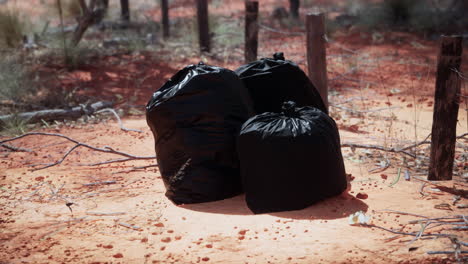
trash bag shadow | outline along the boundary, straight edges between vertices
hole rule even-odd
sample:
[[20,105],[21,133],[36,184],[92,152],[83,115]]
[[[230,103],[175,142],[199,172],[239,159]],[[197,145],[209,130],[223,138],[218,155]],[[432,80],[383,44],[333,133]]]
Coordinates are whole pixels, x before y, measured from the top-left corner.
[[343,218],[347,217],[355,212],[360,211],[367,212],[368,208],[367,204],[351,195],[346,193],[339,196],[333,197],[317,203],[302,210],[279,212],[269,214],[277,217],[302,220],[300,219],[318,219],[329,220]]
[[[302,210],[268,213],[270,215],[283,218],[296,219],[322,219],[326,220],[344,218],[358,211],[366,212],[368,208],[367,204],[360,200],[348,194],[342,194],[342,195],[334,197],[328,199],[312,205]],[[254,215],[247,206],[245,200],[245,195],[239,195],[232,198],[219,201],[205,203],[180,205],[180,207],[190,210],[201,212],[231,215]]]
[[209,213],[223,214],[232,215],[254,215],[247,206],[245,199],[245,193],[234,197],[222,200],[211,202],[191,204],[183,204],[178,207],[184,208],[190,210]]

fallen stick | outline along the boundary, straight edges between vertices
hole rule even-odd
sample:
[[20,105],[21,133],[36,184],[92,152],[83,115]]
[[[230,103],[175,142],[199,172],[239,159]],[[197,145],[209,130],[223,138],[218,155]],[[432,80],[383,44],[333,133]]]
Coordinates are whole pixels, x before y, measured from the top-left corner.
[[154,167],[158,167],[160,165],[156,164],[154,164],[145,166],[134,167],[128,170],[124,170],[111,173],[113,174],[126,173],[128,173],[136,171],[144,170],[148,168]]
[[127,128],[124,127],[120,117],[119,116],[115,110],[111,108],[105,108],[95,112],[97,113],[108,112],[112,113],[115,118],[117,119],[120,129],[127,132],[131,132],[129,131],[143,133],[143,131],[135,129],[131,129]]
[[125,212],[113,212],[109,213],[101,212],[86,212],[87,215],[100,216],[108,216],[123,215],[127,213]]
[[146,160],[155,159],[155,156],[137,156],[133,155],[123,152],[115,150],[108,146],[101,148],[95,147],[78,141],[62,134],[41,132],[31,132],[19,136],[7,139],[0,141],[0,144],[2,144],[16,140],[26,137],[35,135],[50,136],[63,138],[67,140],[76,144],[71,148],[63,155],[61,159],[53,163],[48,164],[45,166],[33,169],[35,171],[44,169],[61,164],[67,157],[70,154],[76,149],[80,147],[84,147],[98,152],[113,154],[122,156],[126,157],[125,161],[132,160]]
[[34,151],[30,149],[17,147],[6,144],[0,144],[0,146],[12,151],[21,152],[32,152]]
[[91,183],[83,184],[83,186],[89,186],[104,185],[114,184],[117,182],[113,180],[111,181],[103,181],[95,182]]
[[341,144],[341,148],[342,147],[359,148],[370,149],[378,150],[388,152],[398,153],[402,153],[409,156],[413,158],[415,158],[417,157],[413,154],[406,151],[394,148],[387,148],[382,146],[374,145],[361,144],[351,143],[346,142]]
[[129,224],[122,222],[117,223],[121,226],[131,229],[136,230],[141,230],[141,228],[140,227]]
[[418,234],[420,233],[419,231],[417,232],[411,233],[398,231],[383,227],[372,224],[361,224],[362,226],[367,227],[374,227],[394,234],[403,235],[413,236],[426,237],[443,237],[450,238],[454,237],[454,235],[448,234]]
[[[425,253],[430,254],[432,255],[435,254],[453,254],[457,253],[457,252],[458,251],[456,251],[429,251]],[[458,253],[464,254],[468,254],[468,251],[459,251],[458,252]]]
[[42,120],[46,121],[64,119],[76,119],[84,115],[90,115],[99,110],[104,108],[108,108],[112,106],[112,102],[100,102],[102,101],[87,105],[76,106],[70,109],[55,109],[43,110],[31,112],[27,112],[16,114],[4,115],[0,116],[0,124],[5,123],[9,120],[14,119],[19,119],[34,123],[35,122],[39,122]]
[[448,220],[458,220],[463,219],[463,216],[459,215],[455,215],[457,216],[450,217],[446,217],[430,218],[414,220],[407,222],[410,224],[416,224],[421,222],[430,221]]
[[420,217],[428,219],[428,217],[421,215],[410,213],[405,212],[401,211],[394,210],[388,209],[384,209],[386,210],[381,210],[378,212],[384,212],[395,213],[404,215],[408,215],[413,216]]
[[[404,147],[400,148],[389,148],[381,146],[375,145],[359,144],[346,142],[341,144],[341,147],[359,148],[380,150],[386,152],[401,153],[407,155],[413,158],[417,157],[413,154],[406,151],[406,150],[414,148],[421,145],[427,144],[431,144],[431,142],[426,140],[424,140],[424,141]],[[468,134],[467,132],[456,137],[458,139],[465,138]]]
[[87,166],[97,166],[102,165],[115,163],[124,162],[132,160],[135,160],[131,158],[124,158],[122,159],[117,159],[111,160],[100,162],[95,163],[87,164]]

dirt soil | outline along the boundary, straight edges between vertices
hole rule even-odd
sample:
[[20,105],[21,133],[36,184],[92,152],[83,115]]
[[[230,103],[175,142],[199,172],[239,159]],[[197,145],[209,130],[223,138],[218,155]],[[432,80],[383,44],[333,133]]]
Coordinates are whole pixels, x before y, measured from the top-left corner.
[[[417,219],[467,215],[467,209],[457,208],[461,204],[467,204],[468,183],[463,175],[468,170],[466,138],[458,141],[453,181],[425,183],[429,145],[422,145],[415,153],[418,158],[375,150],[342,148],[347,172],[352,176],[351,189],[339,197],[332,198],[298,211],[253,215],[246,206],[243,195],[221,201],[199,204],[176,206],[164,196],[165,188],[157,168],[133,169],[139,166],[154,164],[154,160],[141,160],[93,166],[88,164],[119,158],[80,147],[58,165],[42,170],[33,171],[38,165],[60,160],[73,145],[64,139],[47,136],[31,136],[10,143],[15,146],[33,149],[32,153],[11,151],[0,147],[0,263],[457,263],[453,254],[429,255],[427,251],[453,251],[452,243],[446,238],[430,239],[396,235],[378,228],[350,225],[348,216],[362,210],[374,225],[404,232],[419,232],[422,226],[408,222]],[[379,34],[351,31],[336,32],[328,45],[327,56],[329,75],[331,114],[338,123],[342,142],[377,145],[398,148],[424,140],[431,132],[436,61],[438,44],[407,33],[383,33]],[[201,59],[197,57],[168,62],[158,60],[158,54],[139,54],[104,57],[92,66],[62,74],[59,79],[63,87],[78,88],[76,92],[104,99],[125,98],[119,103],[143,112],[150,95],[182,66]],[[124,125],[143,132],[123,132],[115,121],[44,128],[41,132],[59,133],[97,147],[110,146],[117,150],[141,156],[154,156],[154,141],[143,114],[123,118]],[[268,45],[260,45],[260,58],[279,50],[305,70],[305,40],[303,35],[288,35],[261,30],[261,41],[268,41]],[[461,241],[468,242],[467,232],[450,230],[453,226],[444,225],[425,230],[424,234],[456,234]],[[466,100],[461,100],[457,135],[468,132]],[[209,57],[204,59],[209,63],[234,69],[242,63],[242,56],[227,61]],[[179,0],[175,5],[180,14],[191,14]],[[229,0],[230,10],[241,10],[244,4]],[[467,72],[468,53],[465,48],[462,72]],[[461,97],[466,99],[468,83],[463,80]],[[388,160],[389,167],[378,168]],[[461,200],[453,200],[458,194]]]

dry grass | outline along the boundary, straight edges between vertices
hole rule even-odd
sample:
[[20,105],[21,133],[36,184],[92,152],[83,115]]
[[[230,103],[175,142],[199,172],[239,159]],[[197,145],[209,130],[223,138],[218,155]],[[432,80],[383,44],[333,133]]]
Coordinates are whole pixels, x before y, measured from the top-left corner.
[[20,16],[18,12],[12,9],[0,9],[0,47],[5,46],[9,48],[17,48],[21,44],[22,40],[25,30],[26,24],[24,20]]

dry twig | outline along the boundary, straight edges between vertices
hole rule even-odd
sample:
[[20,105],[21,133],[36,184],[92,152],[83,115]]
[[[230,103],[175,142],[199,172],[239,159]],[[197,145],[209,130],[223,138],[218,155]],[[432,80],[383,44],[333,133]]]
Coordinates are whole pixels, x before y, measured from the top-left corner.
[[[407,150],[426,144],[431,144],[431,141],[425,140],[411,145],[400,148],[389,148],[381,146],[376,145],[360,144],[351,143],[345,142],[341,144],[341,147],[359,148],[370,149],[380,150],[382,151],[396,153],[401,153],[409,156],[416,159],[416,155],[413,154],[407,151]],[[456,137],[458,139],[465,138],[468,134],[467,132]]]
[[34,152],[30,149],[17,147],[7,144],[0,144],[0,146],[12,151],[19,152]]
[[108,146],[101,148],[92,146],[82,142],[76,140],[62,134],[55,133],[35,132],[31,132],[19,136],[4,140],[0,141],[0,144],[2,144],[20,139],[26,137],[35,135],[48,136],[58,137],[63,138],[76,144],[71,148],[63,155],[61,159],[53,163],[38,168],[32,169],[35,171],[44,169],[61,164],[67,157],[70,154],[76,149],[80,147],[84,147],[98,152],[113,154],[125,157],[126,158],[119,161],[140,160],[148,160],[155,159],[155,156],[137,156],[133,155],[123,152],[115,150]]
[[111,108],[107,108],[97,111],[96,113],[108,112],[112,113],[115,118],[117,119],[120,129],[127,132],[131,132],[129,131],[143,133],[143,131],[136,129],[131,129],[124,127],[122,122],[119,116],[115,110]]

